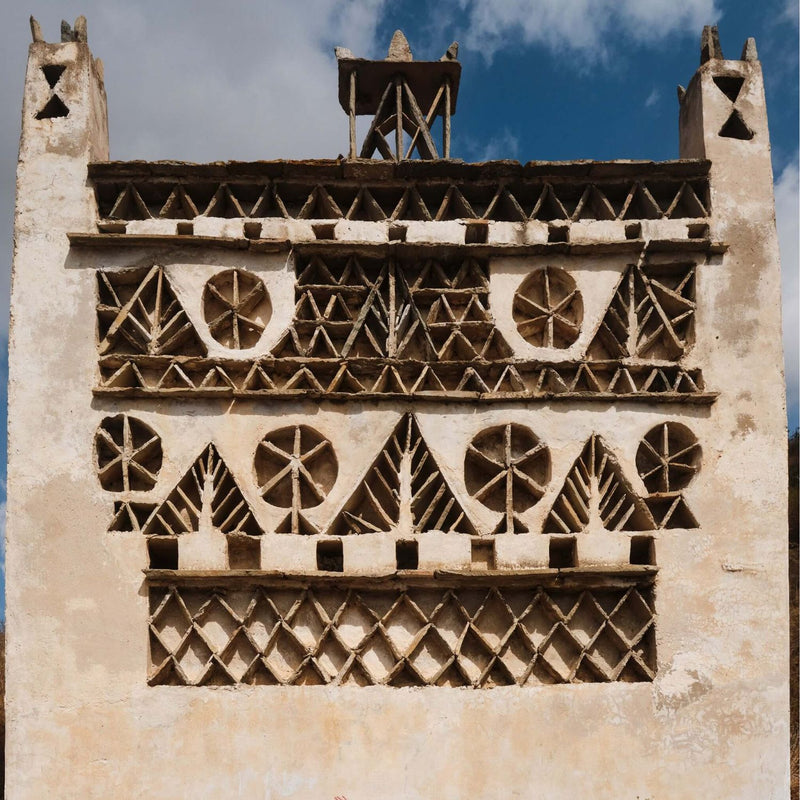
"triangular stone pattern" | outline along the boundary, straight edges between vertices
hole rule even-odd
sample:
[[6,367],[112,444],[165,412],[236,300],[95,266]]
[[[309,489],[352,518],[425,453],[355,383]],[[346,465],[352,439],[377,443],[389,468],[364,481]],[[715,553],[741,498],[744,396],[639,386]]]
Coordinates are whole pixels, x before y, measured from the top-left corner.
[[[156,218],[228,217],[241,211],[241,218],[272,218],[321,220],[354,219],[402,221],[483,220],[491,221],[518,220],[560,221],[634,219],[639,211],[647,218],[704,218],[708,216],[708,182],[706,178],[622,182],[550,182],[546,180],[486,183],[480,182],[399,181],[383,184],[370,180],[356,186],[330,181],[253,182],[241,179],[219,183],[211,179],[156,182],[143,178],[122,185],[95,178],[99,217],[108,220],[138,220]],[[688,194],[694,199],[687,206],[679,201]]]
[[637,495],[624,475],[620,465],[600,436],[593,434],[587,441],[580,455],[568,473],[544,526],[544,533],[578,533],[588,529],[602,529],[612,531],[639,531],[654,530],[656,526],[653,516],[642,498]]
[[487,264],[470,257],[449,261],[429,259],[402,264],[392,259],[360,257],[354,255],[325,257],[313,255],[299,268],[294,321],[272,352],[275,357],[334,358],[373,358],[421,361],[459,361],[504,359],[511,356],[511,349],[495,326],[489,310],[489,290]]
[[408,530],[418,533],[431,530],[473,534],[475,530],[450,488],[420,431],[416,418],[412,413],[402,417],[363,479],[326,532],[331,535],[343,535],[390,531],[395,529]]
[[98,271],[98,303],[97,307],[99,343],[99,354],[104,355],[112,354],[163,355],[206,355],[206,348],[180,302],[177,298],[161,266],[116,272]]
[[616,288],[610,304],[589,346],[587,355],[589,360],[640,358],[676,361],[682,357],[694,340],[695,290],[695,266],[682,264],[674,267],[659,267],[657,271],[633,265],[626,270]]
[[213,444],[209,444],[144,525],[143,532],[148,535],[176,535],[199,531],[203,520],[215,529],[225,534],[233,533],[259,535],[263,533],[240,489],[238,484]]

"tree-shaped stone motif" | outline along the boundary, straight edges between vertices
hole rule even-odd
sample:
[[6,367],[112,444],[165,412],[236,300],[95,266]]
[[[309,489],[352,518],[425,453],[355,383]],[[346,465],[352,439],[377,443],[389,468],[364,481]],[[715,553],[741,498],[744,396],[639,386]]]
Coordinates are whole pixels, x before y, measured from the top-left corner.
[[231,349],[244,349],[252,347],[258,343],[271,314],[271,308],[268,293],[262,280],[252,273],[239,269],[232,269],[217,274],[206,283],[203,296],[204,316],[211,334],[216,341]]
[[675,422],[666,422],[651,429],[642,440],[637,452],[636,463],[639,474],[651,494],[676,492],[686,487],[699,469],[702,455],[700,446],[694,434],[685,426]]
[[119,354],[164,355],[205,355],[207,351],[174,291],[162,267],[155,265],[150,268],[116,271],[97,271],[98,297],[97,312],[100,355]]
[[527,529],[515,515],[529,508],[540,499],[550,478],[550,458],[548,448],[526,426],[510,423],[489,428],[478,434],[468,447],[465,459],[465,480],[467,488],[471,495],[492,510],[504,512],[504,517],[495,533],[508,532],[527,533]]
[[301,509],[317,506],[322,503],[336,481],[338,470],[337,461],[330,442],[315,430],[304,424],[280,429],[267,434],[258,446],[255,458],[255,467],[260,493],[265,501],[275,506],[291,509],[289,516],[279,527],[279,532],[304,533],[316,533],[301,514]]
[[564,270],[549,266],[532,272],[523,282],[515,294],[513,305],[513,316],[520,334],[526,341],[537,347],[558,348],[567,348],[577,340],[583,316],[583,301],[573,278]]
[[152,489],[156,482],[162,463],[162,451],[160,437],[151,428],[141,421],[124,413],[116,416],[103,419],[95,434],[95,445],[96,467],[100,483],[104,489],[115,492],[144,491]]

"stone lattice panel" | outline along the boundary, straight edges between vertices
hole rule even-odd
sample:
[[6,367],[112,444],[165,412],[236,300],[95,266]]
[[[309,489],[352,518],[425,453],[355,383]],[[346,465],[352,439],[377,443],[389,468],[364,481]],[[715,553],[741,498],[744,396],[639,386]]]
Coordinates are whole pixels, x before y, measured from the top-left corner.
[[444,221],[455,219],[483,219],[493,221],[560,221],[706,218],[708,214],[708,178],[660,178],[656,180],[568,181],[547,178],[491,182],[435,180],[392,182],[367,182],[337,181],[305,182],[298,180],[247,180],[212,182],[182,176],[180,180],[137,178],[127,182],[94,177],[99,217],[108,220],[191,219],[197,217],[252,218]]
[[152,356],[133,357],[109,356],[100,359],[100,382],[95,394],[134,397],[265,397],[295,399],[306,397],[421,400],[439,398],[460,402],[542,399],[627,399],[653,401],[713,402],[716,393],[706,392],[701,371],[673,365],[630,364],[614,361],[601,363],[520,361],[510,362],[435,362],[428,364],[417,361],[387,363],[385,359],[335,359],[273,358],[242,360],[198,358],[186,359]]
[[432,530],[473,534],[475,529],[454,494],[420,431],[416,417],[411,413],[402,417],[367,472],[329,528],[328,534],[337,536],[395,530],[421,532]]
[[338,588],[331,586],[253,586],[228,590],[174,586],[150,586],[150,685],[229,685],[233,684],[475,687],[480,688],[567,683],[653,680],[656,667],[653,594],[651,587],[578,590],[546,589],[539,587],[441,588]]
[[98,324],[98,350],[100,355],[115,353],[153,355],[171,354],[192,356],[205,355],[207,350],[177,297],[162,267],[156,265],[150,268],[119,271],[101,271],[97,272],[98,290],[97,316]]
[[452,259],[422,259],[406,262],[388,258],[345,255],[313,255],[297,264],[296,304],[293,324],[271,352],[277,358],[296,357],[322,359],[386,358],[427,362],[444,361],[501,360],[512,356],[511,349],[495,326],[489,310],[488,262],[470,256]]
[[596,360],[632,357],[676,361],[682,357],[694,342],[695,294],[695,264],[677,264],[645,268],[638,265],[629,267],[620,279],[611,302],[588,349],[588,360]]

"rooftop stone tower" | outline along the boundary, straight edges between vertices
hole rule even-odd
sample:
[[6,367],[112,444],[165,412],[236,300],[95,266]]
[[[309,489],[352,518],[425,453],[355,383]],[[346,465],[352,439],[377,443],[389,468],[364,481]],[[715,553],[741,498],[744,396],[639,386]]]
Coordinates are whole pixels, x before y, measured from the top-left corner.
[[[7,563],[7,798],[440,798],[788,798],[788,671],[784,388],[781,368],[780,281],[763,82],[752,39],[739,61],[723,60],[715,29],[704,31],[700,68],[680,97],[680,161],[465,163],[450,158],[450,129],[461,74],[454,44],[439,62],[417,62],[399,31],[384,61],[364,61],[339,48],[339,98],[350,120],[349,157],[333,160],[195,164],[109,161],[102,65],[89,54],[84,19],[51,45],[32,22],[18,172],[10,350]],[[355,118],[374,118],[359,150]]]

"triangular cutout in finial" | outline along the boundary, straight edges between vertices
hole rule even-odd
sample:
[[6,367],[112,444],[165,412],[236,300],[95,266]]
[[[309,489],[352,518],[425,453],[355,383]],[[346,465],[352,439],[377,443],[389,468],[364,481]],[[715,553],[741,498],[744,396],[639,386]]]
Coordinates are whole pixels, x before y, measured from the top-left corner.
[[744,78],[740,76],[727,76],[721,75],[719,76],[714,76],[713,80],[715,84],[732,102],[736,101],[740,92],[744,82]]
[[393,61],[413,61],[413,56],[408,42],[402,31],[398,29],[394,33],[389,48],[386,60]]
[[738,111],[734,110],[720,130],[719,137],[732,138],[742,140],[749,140],[753,138],[754,133],[747,125]]

